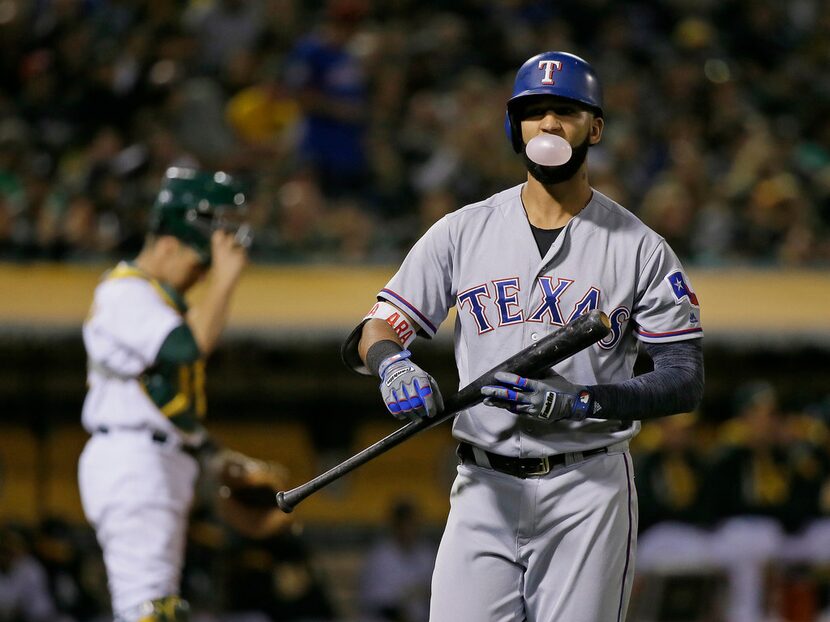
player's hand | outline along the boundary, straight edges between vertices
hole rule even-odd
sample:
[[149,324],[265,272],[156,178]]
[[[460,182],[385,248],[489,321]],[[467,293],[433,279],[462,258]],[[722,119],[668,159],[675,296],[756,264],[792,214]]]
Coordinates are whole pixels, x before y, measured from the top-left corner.
[[411,352],[404,350],[383,360],[378,369],[381,380],[380,389],[386,407],[396,418],[416,420],[434,416],[443,409],[443,400],[437,384],[430,375],[410,360]]
[[235,234],[224,230],[218,230],[213,232],[211,240],[212,268],[213,278],[222,280],[231,283],[235,283],[247,263],[247,249],[239,243]]
[[556,421],[564,419],[582,421],[593,411],[593,400],[589,391],[583,388],[574,388],[574,392],[564,392],[553,387],[542,381],[522,377],[512,373],[496,372],[495,377],[499,384],[482,387],[481,394],[485,396],[484,404],[490,406],[504,408],[514,413],[527,416],[544,421]]

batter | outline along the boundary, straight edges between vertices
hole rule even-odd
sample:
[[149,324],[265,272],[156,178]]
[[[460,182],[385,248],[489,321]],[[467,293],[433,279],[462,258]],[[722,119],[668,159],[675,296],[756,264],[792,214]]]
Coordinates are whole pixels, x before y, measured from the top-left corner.
[[[88,392],[83,406],[82,423],[91,436],[79,460],[79,483],[83,507],[102,549],[116,622],[181,622],[189,619],[189,605],[178,596],[189,511],[199,468],[194,453],[207,436],[200,422],[206,411],[204,361],[216,344],[226,319],[229,301],[246,261],[244,230],[233,225],[246,200],[236,181],[226,174],[173,167],[167,171],[153,209],[146,244],[134,262],[123,262],[107,273],[95,291],[93,304],[82,331],[88,359]],[[210,280],[201,304],[189,310],[182,296],[210,269]]]
[[[344,361],[356,371],[378,375],[384,404],[401,420],[433,416],[443,407],[436,381],[414,362],[409,346],[418,335],[431,339],[453,305],[458,310],[453,341],[461,387],[512,355],[584,313],[599,307],[609,315],[613,331],[603,340],[533,379],[499,373],[499,384],[481,389],[485,402],[458,414],[453,425],[460,462],[451,495],[451,507],[432,578],[431,622],[619,622],[625,619],[632,581],[637,527],[637,502],[628,442],[640,430],[639,420],[692,410],[701,399],[703,388],[700,306],[682,266],[665,240],[619,204],[589,186],[587,154],[601,139],[604,126],[601,86],[593,68],[581,58],[562,52],[547,52],[529,59],[518,71],[505,122],[509,140],[528,168],[526,182],[443,217],[416,243],[367,316],[343,344]],[[554,166],[531,160],[525,145],[541,134],[565,144],[566,161]],[[654,362],[654,371],[632,378],[640,343]]]

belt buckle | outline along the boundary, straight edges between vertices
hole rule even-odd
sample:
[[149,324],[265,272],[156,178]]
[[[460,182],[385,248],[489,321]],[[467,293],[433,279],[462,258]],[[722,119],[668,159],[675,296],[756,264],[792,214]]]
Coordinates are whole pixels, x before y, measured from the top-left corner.
[[549,457],[547,456],[540,459],[541,463],[540,468],[534,471],[523,474],[527,477],[534,476],[540,476],[547,475],[551,470]]

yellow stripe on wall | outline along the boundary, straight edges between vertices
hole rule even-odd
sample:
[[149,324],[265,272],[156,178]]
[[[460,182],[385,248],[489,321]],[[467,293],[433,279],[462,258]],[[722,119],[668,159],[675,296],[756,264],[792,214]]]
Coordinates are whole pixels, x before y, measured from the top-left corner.
[[[372,306],[375,295],[396,270],[395,266],[358,268],[337,266],[266,267],[252,265],[242,278],[231,311],[230,327],[250,330],[299,329],[336,329],[348,332]],[[703,326],[707,333],[730,334],[750,334],[758,331],[785,337],[789,334],[830,336],[830,271],[721,269],[689,271],[691,283],[701,302]],[[0,264],[0,325],[64,328],[81,325],[89,307],[93,291],[103,272],[111,266],[32,265]],[[190,298],[192,303],[197,303],[204,286],[199,285]],[[442,333],[451,333],[445,322]]]

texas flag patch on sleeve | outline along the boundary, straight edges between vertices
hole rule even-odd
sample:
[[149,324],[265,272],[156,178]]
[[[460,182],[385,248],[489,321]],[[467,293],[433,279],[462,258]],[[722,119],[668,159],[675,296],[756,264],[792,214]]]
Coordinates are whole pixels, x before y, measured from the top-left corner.
[[698,298],[688,285],[682,271],[678,270],[665,277],[671,288],[677,304],[681,303],[685,297],[687,298],[691,304],[697,307],[699,304]]

